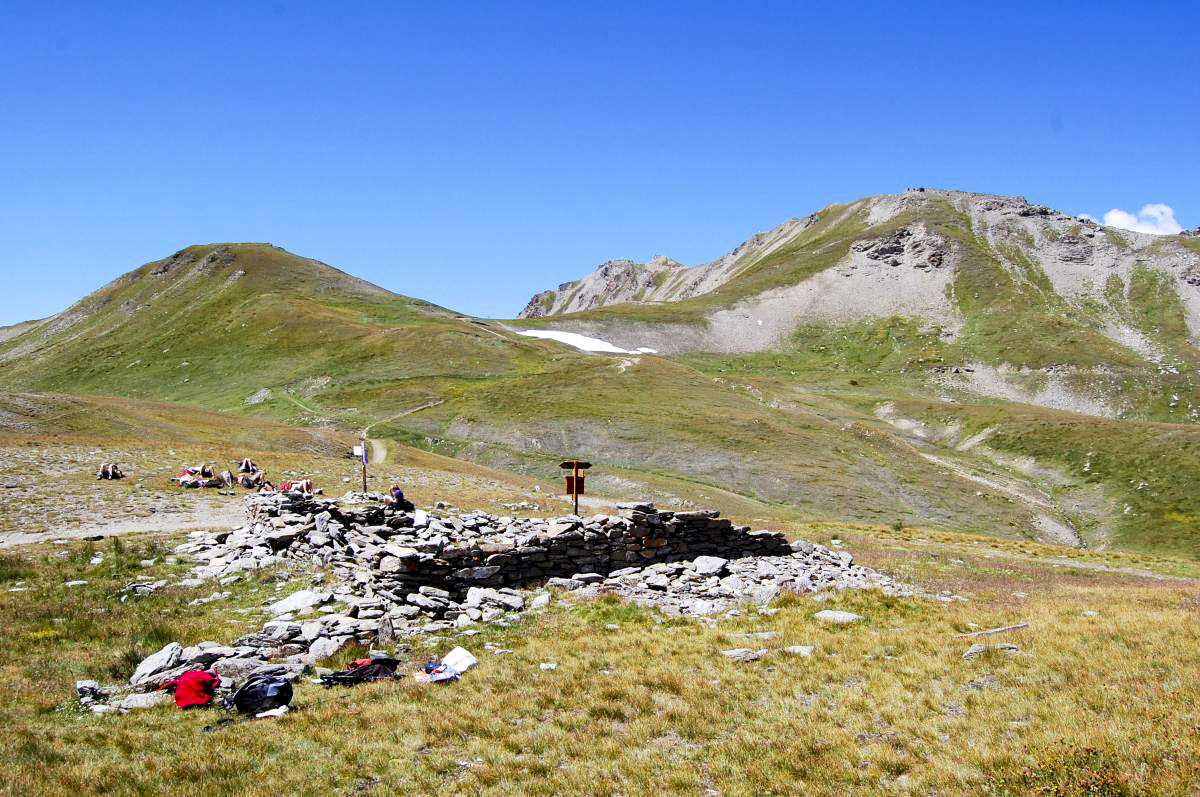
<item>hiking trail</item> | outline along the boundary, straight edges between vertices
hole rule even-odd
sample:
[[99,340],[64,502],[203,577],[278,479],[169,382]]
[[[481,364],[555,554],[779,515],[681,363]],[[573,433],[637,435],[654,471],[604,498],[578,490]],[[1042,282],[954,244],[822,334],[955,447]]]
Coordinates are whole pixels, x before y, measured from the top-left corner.
[[140,533],[161,533],[210,529],[224,529],[236,526],[244,519],[245,509],[240,501],[219,507],[196,507],[186,512],[165,514],[157,517],[121,520],[104,523],[96,523],[42,532],[14,532],[0,534],[0,549],[8,548],[19,545],[47,542],[58,539],[78,539],[100,535],[107,537]]
[[383,464],[386,460],[388,448],[382,440],[369,437],[370,430],[375,426],[384,423],[445,403],[446,399],[440,399],[420,405],[420,406],[408,409],[387,417],[374,421],[362,430],[361,435],[370,445],[370,464],[375,465]]

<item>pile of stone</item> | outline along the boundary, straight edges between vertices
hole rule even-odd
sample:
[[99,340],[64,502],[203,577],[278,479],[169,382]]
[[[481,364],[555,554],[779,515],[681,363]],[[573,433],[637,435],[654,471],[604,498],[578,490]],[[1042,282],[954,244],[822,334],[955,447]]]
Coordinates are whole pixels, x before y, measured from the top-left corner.
[[832,550],[810,543],[797,541],[790,554],[729,560],[721,557],[701,556],[690,562],[657,563],[643,568],[625,568],[591,580],[586,585],[577,578],[569,580],[551,579],[551,584],[577,590],[583,596],[614,594],[640,604],[654,606],[670,614],[702,616],[724,612],[746,603],[766,604],[783,592],[813,592],[830,589],[878,589],[890,595],[912,596],[912,589],[872,569],[854,564],[849,552]]
[[225,582],[238,573],[286,562],[302,562],[330,569],[360,606],[402,622],[423,618],[455,622],[464,612],[461,604],[472,587],[503,589],[578,573],[600,573],[709,556],[732,558],[791,554],[791,546],[781,534],[735,526],[715,512],[658,512],[649,504],[623,505],[618,516],[597,515],[587,520],[573,516],[551,519],[500,517],[482,513],[465,513],[441,517],[419,510],[404,512],[376,505],[349,507],[311,496],[276,494],[247,498],[249,524],[226,533],[195,533],[175,551],[202,561],[193,574],[198,578]]
[[529,594],[516,587],[545,584],[585,596],[615,594],[677,614],[703,617],[746,603],[764,604],[783,591],[809,592],[827,589],[879,588],[894,594],[912,594],[907,588],[870,569],[853,564],[851,554],[804,542],[790,543],[781,534],[735,526],[716,512],[660,512],[649,504],[620,505],[618,515],[545,519],[502,517],[476,512],[440,516],[419,510],[399,511],[376,504],[349,505],[315,496],[286,493],[247,498],[248,523],[229,532],[195,532],[175,552],[196,559],[193,584],[212,579],[226,585],[246,571],[281,565],[313,566],[334,577],[328,587],[318,574],[314,588],[300,590],[265,607],[271,620],[229,646],[207,641],[187,648],[173,642],[141,663],[129,681],[133,690],[151,690],[189,670],[206,667],[231,682],[262,673],[297,677],[317,662],[356,642],[385,647],[405,636],[463,628],[479,622],[504,624],[516,619],[514,613],[548,604],[550,593]]

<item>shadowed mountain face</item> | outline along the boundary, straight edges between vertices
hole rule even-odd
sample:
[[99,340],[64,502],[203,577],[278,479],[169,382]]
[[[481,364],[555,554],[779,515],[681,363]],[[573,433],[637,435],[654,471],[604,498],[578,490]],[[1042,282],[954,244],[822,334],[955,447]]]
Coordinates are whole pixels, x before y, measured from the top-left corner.
[[[1096,228],[1017,200],[926,191],[835,206],[757,238],[705,269],[686,269],[663,258],[645,266],[609,263],[603,279],[630,282],[612,294],[628,301],[582,313],[504,323],[474,319],[376,287],[320,263],[262,244],[199,245],[131,271],[53,318],[0,331],[0,390],[121,396],[249,415],[358,431],[489,465],[555,478],[560,459],[582,455],[598,464],[588,488],[617,497],[649,497],[666,504],[721,505],[746,517],[766,514],[959,529],[1091,545],[1119,545],[1200,555],[1200,499],[1192,498],[1200,436],[1192,425],[1146,421],[1189,420],[1194,394],[1193,302],[1188,279],[1197,256],[1188,239],[1155,239]],[[592,334],[626,348],[651,347],[671,356],[593,354],[516,333],[527,325]],[[1154,458],[1121,457],[1129,439],[1141,440]],[[548,312],[589,302],[579,295],[542,302]],[[1078,271],[1076,284],[1048,260],[1048,252]]]

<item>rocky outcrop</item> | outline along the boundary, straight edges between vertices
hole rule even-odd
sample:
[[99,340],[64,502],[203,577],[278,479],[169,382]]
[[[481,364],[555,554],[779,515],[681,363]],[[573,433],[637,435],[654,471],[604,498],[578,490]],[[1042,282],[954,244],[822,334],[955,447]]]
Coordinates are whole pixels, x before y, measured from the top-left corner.
[[[613,260],[584,278],[537,295],[520,315],[524,318],[564,315],[617,304],[674,302],[731,288],[728,306],[716,301],[706,317],[711,335],[673,328],[663,333],[682,342],[676,345],[649,337],[647,330],[617,319],[588,322],[564,319],[561,329],[594,336],[621,346],[634,334],[658,351],[759,351],[777,346],[800,323],[850,323],[898,315],[931,321],[951,332],[961,325],[960,310],[949,287],[960,259],[955,247],[933,231],[938,225],[954,227],[964,240],[976,242],[1019,282],[1041,292],[1050,288],[1061,300],[1087,309],[1108,308],[1114,324],[1129,325],[1112,293],[1113,277],[1127,290],[1137,270],[1155,270],[1174,286],[1186,310],[1191,337],[1200,339],[1200,253],[1181,244],[1182,236],[1156,236],[1108,227],[1017,198],[953,191],[923,189],[868,198],[785,223],[771,232],[756,235],[732,252],[708,264],[689,269],[659,258],[645,265]],[[757,293],[732,289],[740,279],[781,267],[795,278],[791,285],[782,273]],[[915,277],[870,268],[881,265],[917,270]],[[832,260],[831,251],[845,253]]]
[[605,263],[583,280],[561,284],[557,290],[540,293],[533,297],[518,317],[522,318],[534,318],[567,312],[577,312],[615,303],[649,301],[659,294],[659,290],[685,268],[682,265],[660,254],[643,265],[629,260],[613,260]]
[[816,223],[818,218],[816,214],[803,219],[793,219],[768,232],[756,234],[733,251],[709,263],[690,269],[660,254],[644,265],[628,260],[608,261],[587,277],[560,285],[558,289],[537,294],[520,314],[519,318],[533,318],[579,312],[620,303],[657,303],[683,300],[707,293],[725,284],[743,269],[787,243],[804,230]]

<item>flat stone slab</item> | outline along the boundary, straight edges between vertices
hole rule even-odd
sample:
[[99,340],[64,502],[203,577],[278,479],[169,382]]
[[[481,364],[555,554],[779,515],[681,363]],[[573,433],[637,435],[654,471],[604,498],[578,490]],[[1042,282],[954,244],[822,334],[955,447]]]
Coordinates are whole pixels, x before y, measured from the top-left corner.
[[327,595],[310,590],[300,590],[268,606],[268,612],[275,616],[308,608],[325,602]]
[[1015,655],[1020,652],[1020,648],[1015,645],[1007,643],[987,644],[981,643],[977,643],[972,645],[963,655],[963,659],[967,660],[975,658],[989,652],[1002,652],[1011,655]]
[[852,612],[839,610],[822,610],[812,615],[817,619],[823,622],[841,625],[851,624],[858,621],[863,620],[862,616]]
[[151,708],[155,706],[170,702],[173,700],[172,696],[166,692],[149,692],[129,695],[122,699],[118,705],[119,709],[132,710]]
[[693,562],[693,568],[698,575],[706,576],[718,574],[725,569],[728,562],[725,558],[713,556],[699,556]]
[[803,657],[811,657],[813,654],[814,646],[804,645],[792,645],[782,649],[785,654],[796,655]]

